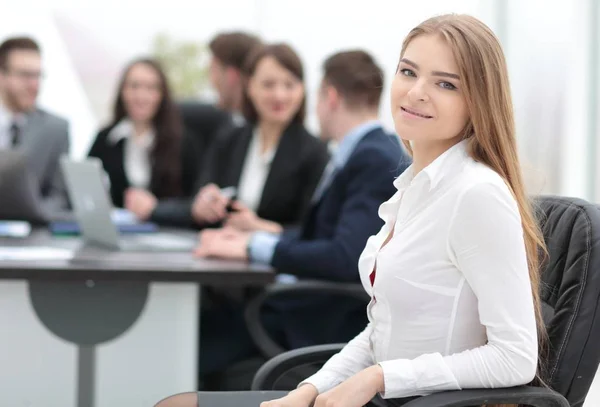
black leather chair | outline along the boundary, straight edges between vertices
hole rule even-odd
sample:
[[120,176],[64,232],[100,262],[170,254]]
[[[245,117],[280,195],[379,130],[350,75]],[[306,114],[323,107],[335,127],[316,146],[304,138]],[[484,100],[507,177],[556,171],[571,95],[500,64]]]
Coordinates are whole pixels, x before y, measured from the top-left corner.
[[[600,210],[594,205],[579,199],[550,196],[535,198],[549,255],[544,267],[542,293],[544,317],[549,335],[549,350],[544,359],[545,380],[549,388],[524,386],[504,389],[484,389],[443,392],[420,398],[408,403],[405,407],[464,407],[485,404],[515,403],[539,407],[582,407],[600,362],[600,314],[599,310],[600,288]],[[277,355],[263,366],[254,378],[252,389],[263,392],[198,393],[196,403],[201,406],[256,406],[255,402],[279,397],[281,393],[267,391],[281,388],[280,383],[287,377],[288,390],[294,386],[289,384],[289,372],[296,372],[291,381],[299,382],[298,367],[323,363],[340,350],[343,344],[336,344],[300,349]],[[160,407],[179,406],[168,402],[178,398],[166,399]],[[263,351],[279,351],[268,342]],[[267,333],[260,331],[259,336]]]

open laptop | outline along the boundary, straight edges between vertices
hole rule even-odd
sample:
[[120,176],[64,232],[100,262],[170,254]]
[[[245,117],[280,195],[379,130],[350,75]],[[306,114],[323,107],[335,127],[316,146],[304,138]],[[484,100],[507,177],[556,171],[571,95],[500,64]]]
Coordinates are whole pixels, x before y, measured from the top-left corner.
[[22,220],[37,224],[43,224],[49,221],[49,215],[43,206],[39,186],[39,182],[29,169],[26,157],[23,153],[13,150],[2,150],[0,153],[0,220]]
[[195,247],[196,239],[168,233],[157,233],[146,235],[127,235],[121,236],[111,218],[112,204],[103,182],[101,161],[95,158],[89,158],[83,161],[75,161],[63,156],[60,163],[77,221],[81,230],[82,237],[87,244],[99,246],[114,250],[137,251],[190,251]]

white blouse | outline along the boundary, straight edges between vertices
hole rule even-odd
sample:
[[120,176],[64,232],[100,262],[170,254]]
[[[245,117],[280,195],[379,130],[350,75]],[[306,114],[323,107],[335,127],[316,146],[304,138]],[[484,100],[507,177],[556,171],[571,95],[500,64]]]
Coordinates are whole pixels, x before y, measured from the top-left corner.
[[[321,370],[304,382],[313,384],[321,393],[336,386],[354,374],[374,364],[380,364],[384,373],[385,398],[397,398],[428,394],[438,391],[471,388],[507,387],[529,383],[535,376],[538,355],[536,323],[521,220],[517,204],[508,187],[498,174],[483,164],[475,162],[466,152],[466,141],[462,141],[447,151],[414,177],[411,166],[394,183],[397,193],[379,208],[379,214],[385,223],[380,232],[369,239],[359,261],[361,283],[372,298],[367,310],[369,323],[365,330],[345,346],[341,352],[330,359]],[[393,237],[385,246],[381,247],[393,229]],[[374,286],[370,281],[370,273],[375,270]]]
[[266,181],[270,171],[271,164],[275,154],[276,146],[261,154],[261,143],[260,136],[257,129],[255,129],[247,151],[240,178],[237,199],[249,208],[255,212],[258,210]]
[[130,120],[124,119],[117,124],[111,131],[108,137],[109,141],[114,144],[118,143],[120,140],[125,139],[124,152],[124,169],[129,183],[134,187],[146,189],[150,188],[152,166],[151,159],[151,153],[155,139],[155,134],[152,129],[139,137],[135,136],[133,124]]

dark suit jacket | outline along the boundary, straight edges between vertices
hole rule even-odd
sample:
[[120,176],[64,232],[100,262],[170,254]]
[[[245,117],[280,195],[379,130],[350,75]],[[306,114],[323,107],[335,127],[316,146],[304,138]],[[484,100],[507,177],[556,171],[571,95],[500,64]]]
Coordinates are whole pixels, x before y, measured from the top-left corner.
[[[281,138],[265,183],[257,213],[259,217],[286,225],[298,224],[306,213],[313,194],[329,158],[327,146],[312,135],[301,124],[291,124],[284,132]],[[249,124],[242,127],[233,128],[219,135],[206,160],[207,166],[203,172],[203,185],[212,182],[222,188],[232,186],[238,187],[246,156],[253,134],[253,126]]]
[[60,157],[69,153],[69,139],[68,122],[64,119],[39,109],[27,114],[26,121],[21,134],[21,141],[17,149],[23,152],[27,158],[28,166],[39,182],[43,204],[51,217],[53,213],[62,211],[68,207],[67,193],[59,162]]
[[[115,144],[107,140],[109,134],[114,126],[110,126],[100,131],[97,136],[89,152],[88,156],[99,158],[110,180],[110,193],[113,204],[118,207],[123,207],[124,203],[124,192],[131,185],[127,177],[124,166],[124,139]],[[182,142],[180,165],[182,166],[182,196],[193,196],[198,171],[197,167],[198,163],[198,153],[194,138],[186,132],[183,137]],[[161,196],[157,189],[156,180],[151,179],[149,190],[159,199],[159,208],[162,201],[169,198],[177,198]]]
[[234,127],[233,117],[230,113],[211,104],[201,102],[192,100],[187,100],[179,103],[178,105],[182,119],[186,128],[195,139],[197,148],[199,152],[198,158],[201,163],[221,129]]
[[[410,159],[401,147],[397,136],[386,134],[383,129],[379,128],[368,133],[357,145],[346,164],[336,175],[318,203],[312,207],[300,231],[284,233],[275,251],[272,264],[279,272],[293,274],[301,278],[319,279],[342,282],[359,282],[358,260],[369,237],[377,233],[384,224],[378,215],[379,206],[396,192],[392,182],[410,165]],[[286,318],[283,322],[289,346],[293,348],[320,343],[332,343],[338,341],[348,341],[366,327],[365,304],[328,298],[321,300],[316,297],[309,299],[281,300],[271,304],[285,311]]]

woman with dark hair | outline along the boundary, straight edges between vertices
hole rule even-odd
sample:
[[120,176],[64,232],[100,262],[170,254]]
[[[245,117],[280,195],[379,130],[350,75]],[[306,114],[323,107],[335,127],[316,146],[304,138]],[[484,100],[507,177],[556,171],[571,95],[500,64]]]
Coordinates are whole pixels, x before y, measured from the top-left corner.
[[[305,94],[302,62],[293,49],[285,43],[256,47],[246,61],[243,71],[246,80],[242,108],[246,122],[244,126],[230,129],[219,135],[207,157],[206,167],[202,172],[204,178],[199,184],[204,186],[197,195],[192,206],[192,215],[196,223],[201,226],[213,225],[222,222],[226,225],[247,231],[262,230],[279,234],[283,226],[298,223],[309,206],[313,194],[329,158],[326,145],[308,132],[303,123],[305,116]],[[223,192],[226,187],[235,187],[235,199]]]
[[130,209],[140,220],[169,221],[161,218],[159,207],[164,199],[189,196],[193,195],[197,172],[196,164],[198,153],[193,138],[184,135],[184,128],[176,106],[172,99],[166,76],[158,62],[151,59],[138,59],[129,64],[122,77],[120,83],[111,124],[99,132],[89,153],[89,157],[95,157],[101,160],[110,182],[110,195],[115,206]]

